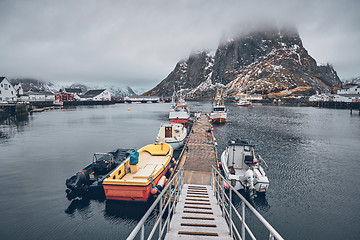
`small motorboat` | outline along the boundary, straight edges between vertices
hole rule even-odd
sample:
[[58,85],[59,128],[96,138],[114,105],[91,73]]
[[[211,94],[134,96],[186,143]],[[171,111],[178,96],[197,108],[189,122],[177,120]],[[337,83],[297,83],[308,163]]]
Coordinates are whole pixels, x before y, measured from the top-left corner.
[[175,123],[163,123],[165,124],[161,124],[158,135],[157,134],[156,141],[157,143],[164,142],[172,146],[174,150],[177,150],[183,147],[187,136],[187,129],[183,124]]
[[78,197],[83,197],[84,195],[95,194],[104,194],[102,183],[109,173],[127,158],[132,151],[128,149],[118,149],[114,151],[106,153],[94,153],[92,163],[85,167],[83,170],[76,173],[72,176],[66,180],[66,196],[68,200],[71,200]]
[[251,106],[251,102],[245,99],[240,99],[237,103],[238,106],[248,107]]
[[225,177],[231,184],[236,190],[244,190],[249,193],[252,198],[256,196],[258,192],[266,193],[269,185],[269,181],[264,170],[262,166],[263,165],[267,166],[266,162],[259,155],[256,159],[254,151],[254,146],[245,141],[235,140],[237,141],[230,141],[229,145],[221,155],[221,161],[219,164],[222,168]]
[[213,123],[225,123],[227,118],[227,112],[224,103],[224,101],[218,89],[217,92],[217,93],[213,103],[213,108],[211,113],[210,114],[210,122]]
[[137,151],[136,148],[125,161],[116,168],[113,171],[103,182],[103,186],[106,198],[112,200],[139,201],[145,202],[148,201],[152,194],[156,194],[160,192],[165,185],[167,181],[165,174],[167,173],[172,162],[173,149],[168,143],[156,143],[145,146]]
[[190,114],[188,106],[184,99],[181,95],[177,95],[175,91],[174,92],[172,98],[172,102],[171,107],[169,111],[169,122],[174,123],[180,123],[186,125],[188,124],[190,118]]

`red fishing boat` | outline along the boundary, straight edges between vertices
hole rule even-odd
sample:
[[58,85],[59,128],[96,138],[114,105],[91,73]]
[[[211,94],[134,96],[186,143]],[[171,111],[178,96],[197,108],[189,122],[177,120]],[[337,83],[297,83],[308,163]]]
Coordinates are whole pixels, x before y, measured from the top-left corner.
[[186,126],[187,125],[190,118],[190,113],[187,105],[185,101],[181,96],[177,96],[175,91],[174,91],[172,99],[172,104],[169,113],[169,122],[172,123],[180,123],[185,125]]

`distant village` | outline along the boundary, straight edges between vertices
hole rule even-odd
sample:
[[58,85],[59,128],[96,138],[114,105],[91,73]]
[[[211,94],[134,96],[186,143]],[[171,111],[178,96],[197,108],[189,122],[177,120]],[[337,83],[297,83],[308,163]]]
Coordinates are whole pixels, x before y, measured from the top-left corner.
[[[24,103],[45,102],[51,102],[55,105],[65,102],[109,102],[113,101],[128,102],[132,102],[136,101],[143,102],[157,102],[163,100],[159,98],[152,98],[147,99],[146,97],[138,98],[132,98],[126,97],[123,99],[119,99],[112,98],[111,93],[105,89],[98,89],[90,90],[84,93],[80,88],[64,88],[55,93],[40,91],[34,91],[31,89],[23,89],[20,83],[13,86],[6,77],[0,77],[0,103],[4,104],[9,103],[26,102]],[[353,103],[360,103],[360,84],[346,84],[336,90],[336,94],[319,94],[308,97],[306,96],[298,96],[298,98],[305,98],[307,102],[330,102]],[[249,95],[241,94],[240,98],[246,98],[251,101],[257,102],[261,102],[263,99],[262,95]],[[169,102],[169,99],[165,100]]]
[[346,84],[341,87],[337,89],[337,93],[335,94],[321,94],[310,96],[309,99],[310,102],[334,102],[355,103],[360,103],[360,84],[355,84],[349,83],[351,84]]
[[146,97],[130,97],[128,96],[123,98],[113,97],[107,89],[95,89],[84,92],[79,88],[64,88],[55,93],[47,91],[38,91],[37,89],[33,90],[32,88],[26,89],[22,87],[21,83],[13,85],[10,82],[6,77],[0,77],[0,104],[29,103],[39,106],[52,105],[61,105],[65,104],[72,105],[86,105],[87,103],[96,104],[104,104],[128,102],[159,102],[161,101],[168,102],[172,100],[168,98]]
[[0,77],[0,102],[4,103],[23,102],[49,102],[60,103],[66,101],[111,101],[111,96],[110,92],[105,89],[90,90],[84,93],[78,88],[66,88],[56,93],[40,91],[34,91],[30,88],[31,89],[23,89],[21,83],[13,86],[6,77]]

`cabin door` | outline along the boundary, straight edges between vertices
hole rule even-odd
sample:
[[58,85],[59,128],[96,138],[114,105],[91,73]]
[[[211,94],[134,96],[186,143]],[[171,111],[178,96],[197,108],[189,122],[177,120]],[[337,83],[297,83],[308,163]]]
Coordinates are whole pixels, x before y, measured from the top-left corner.
[[165,127],[165,138],[171,138],[172,136],[172,127]]

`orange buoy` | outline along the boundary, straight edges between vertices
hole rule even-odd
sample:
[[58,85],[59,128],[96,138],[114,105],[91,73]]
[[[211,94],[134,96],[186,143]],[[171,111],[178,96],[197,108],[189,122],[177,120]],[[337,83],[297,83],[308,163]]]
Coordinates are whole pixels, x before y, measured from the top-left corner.
[[158,192],[156,188],[152,188],[151,190],[151,194],[154,194],[152,195],[157,194],[157,192]]

